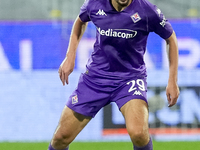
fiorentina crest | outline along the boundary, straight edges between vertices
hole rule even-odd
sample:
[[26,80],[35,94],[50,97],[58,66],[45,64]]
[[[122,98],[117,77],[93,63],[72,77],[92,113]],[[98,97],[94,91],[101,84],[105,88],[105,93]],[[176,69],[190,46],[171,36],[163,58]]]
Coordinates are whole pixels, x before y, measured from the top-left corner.
[[139,22],[137,21],[141,20],[141,18],[137,12],[131,16],[132,19],[134,23]]
[[72,104],[78,103],[78,99],[77,95],[76,95],[72,97]]

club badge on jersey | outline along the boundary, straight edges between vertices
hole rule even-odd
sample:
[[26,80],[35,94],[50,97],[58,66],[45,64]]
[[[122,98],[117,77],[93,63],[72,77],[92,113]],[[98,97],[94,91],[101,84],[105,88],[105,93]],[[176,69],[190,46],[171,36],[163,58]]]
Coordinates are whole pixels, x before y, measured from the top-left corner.
[[139,14],[138,13],[137,11],[136,13],[131,16],[132,19],[134,23],[135,23],[141,20],[141,18]]
[[78,103],[78,96],[76,95],[72,97],[72,104],[74,104]]

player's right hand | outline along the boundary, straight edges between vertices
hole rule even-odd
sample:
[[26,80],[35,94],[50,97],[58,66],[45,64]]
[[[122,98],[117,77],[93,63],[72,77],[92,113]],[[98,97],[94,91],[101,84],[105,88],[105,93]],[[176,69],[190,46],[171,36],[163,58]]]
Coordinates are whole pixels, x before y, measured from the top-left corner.
[[64,83],[69,84],[68,78],[69,76],[73,71],[75,64],[74,60],[70,60],[72,59],[66,57],[61,64],[58,71],[61,82],[62,82],[63,86],[66,84]]

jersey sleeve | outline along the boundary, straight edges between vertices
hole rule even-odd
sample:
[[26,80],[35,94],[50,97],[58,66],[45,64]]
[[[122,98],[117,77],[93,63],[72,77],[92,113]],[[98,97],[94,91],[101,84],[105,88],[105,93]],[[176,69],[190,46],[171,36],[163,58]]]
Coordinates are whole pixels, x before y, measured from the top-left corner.
[[173,32],[173,29],[171,25],[165,17],[159,8],[156,7],[158,6],[151,4],[149,4],[149,11],[147,15],[148,15],[148,27],[150,32],[154,32],[164,39],[166,39],[170,37]]
[[89,18],[87,7],[88,9],[89,0],[85,0],[85,1],[82,6],[80,10],[79,17],[83,22],[87,22],[90,21],[90,16]]

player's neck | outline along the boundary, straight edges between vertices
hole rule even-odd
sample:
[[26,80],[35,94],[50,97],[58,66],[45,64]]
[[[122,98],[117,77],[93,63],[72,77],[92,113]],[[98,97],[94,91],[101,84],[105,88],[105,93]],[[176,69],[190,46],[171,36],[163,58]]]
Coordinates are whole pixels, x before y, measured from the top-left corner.
[[110,0],[111,3],[116,10],[117,11],[119,12],[122,11],[131,4],[133,0],[127,0],[123,1],[119,0]]

